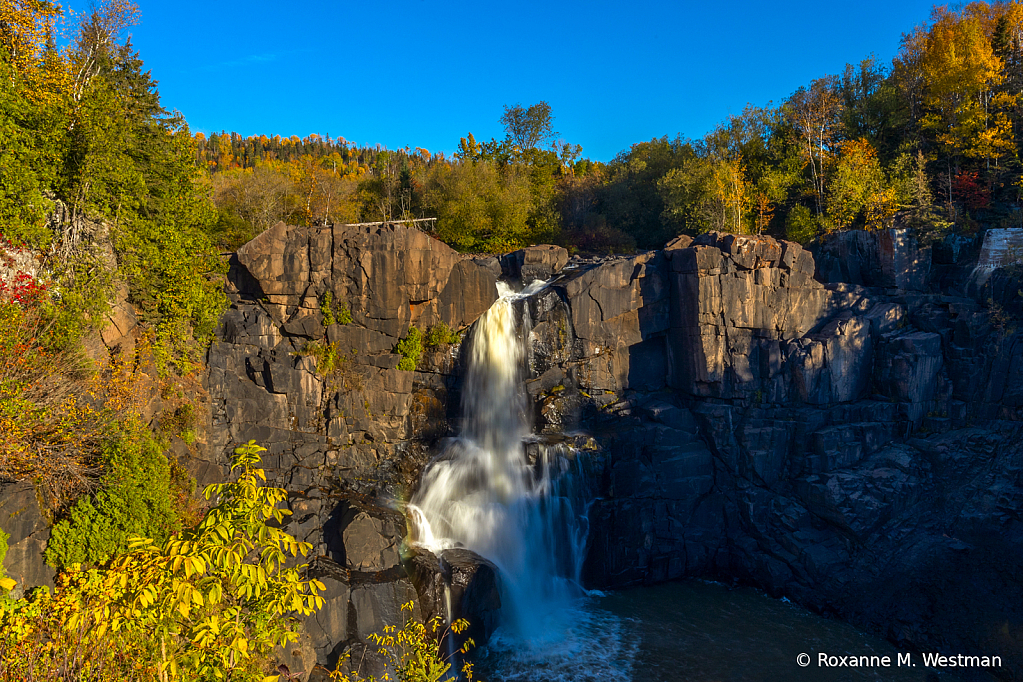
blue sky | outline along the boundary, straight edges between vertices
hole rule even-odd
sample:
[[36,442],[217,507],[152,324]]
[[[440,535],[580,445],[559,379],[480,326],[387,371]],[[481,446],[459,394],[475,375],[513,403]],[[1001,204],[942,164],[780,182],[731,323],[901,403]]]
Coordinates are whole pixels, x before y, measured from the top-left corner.
[[898,49],[901,34],[928,19],[932,3],[913,0],[865,0],[839,7],[825,2],[561,2],[445,2],[430,0],[340,2],[284,1],[211,2],[139,0],[142,22],[131,30],[133,42],[158,83],[165,108],[181,110],[194,131],[293,135],[328,134],[364,145],[409,146],[450,153],[470,130],[479,139],[504,136],[498,120],[505,104],[550,102],[561,137],[583,146],[583,156],[606,161],[631,144],[665,135],[699,137],[749,102],[759,105],[782,100],[802,84],[873,54],[888,64]]

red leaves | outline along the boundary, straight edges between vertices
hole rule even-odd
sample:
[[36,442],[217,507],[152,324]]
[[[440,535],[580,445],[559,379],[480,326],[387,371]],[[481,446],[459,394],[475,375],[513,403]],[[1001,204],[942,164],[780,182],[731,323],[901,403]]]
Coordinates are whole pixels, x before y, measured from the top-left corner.
[[963,171],[954,178],[952,183],[953,195],[969,209],[974,210],[986,208],[990,202],[990,189],[979,182],[979,173],[975,171]]

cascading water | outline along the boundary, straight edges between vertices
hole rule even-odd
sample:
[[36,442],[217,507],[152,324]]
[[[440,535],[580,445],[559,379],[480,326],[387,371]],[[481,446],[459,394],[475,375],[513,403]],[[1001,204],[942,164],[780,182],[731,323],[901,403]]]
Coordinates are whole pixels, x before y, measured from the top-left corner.
[[[582,477],[571,472],[578,464],[572,453],[560,447],[543,445],[531,437],[522,382],[523,345],[516,330],[515,303],[540,289],[544,283],[536,282],[518,295],[500,282],[498,301],[478,320],[468,344],[469,356],[462,403],[462,434],[450,441],[424,474],[419,491],[408,506],[414,527],[412,541],[435,552],[454,547],[465,547],[492,561],[501,570],[503,620],[524,642],[541,645],[542,634],[552,629],[544,624],[583,594],[578,581],[586,540],[585,498],[579,489]],[[535,461],[530,463],[525,445],[534,443]]]

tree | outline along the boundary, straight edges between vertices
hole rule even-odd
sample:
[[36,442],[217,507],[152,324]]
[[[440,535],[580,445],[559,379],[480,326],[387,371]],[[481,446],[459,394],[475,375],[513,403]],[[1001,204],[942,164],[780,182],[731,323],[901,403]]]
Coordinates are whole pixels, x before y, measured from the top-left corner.
[[531,205],[530,180],[520,166],[511,166],[501,169],[496,163],[482,160],[474,163],[466,161],[451,165],[445,164],[435,166],[426,178],[425,204],[438,218],[437,228],[440,239],[462,251],[476,251],[497,252],[513,249],[528,243],[529,227],[527,222]]
[[6,0],[0,3],[0,50],[17,72],[26,75],[41,68],[43,51],[52,37],[56,22],[61,15],[60,6],[48,0]]
[[[597,194],[597,208],[604,215],[610,228],[619,230],[631,236],[640,248],[658,248],[677,234],[680,228],[690,232],[695,227],[680,227],[691,224],[691,213],[665,212],[667,205],[659,180],[675,168],[683,168],[699,155],[694,142],[680,138],[670,140],[668,136],[634,144],[627,150],[619,153],[607,166],[608,180]],[[693,184],[694,177],[688,177],[683,182],[688,191],[699,193],[700,183]],[[692,196],[676,206],[693,206],[696,197]],[[691,176],[697,172],[697,167],[690,167],[686,174]]]
[[78,32],[76,43],[71,52],[71,58],[73,74],[72,97],[76,102],[81,100],[94,78],[102,72],[105,64],[109,64],[109,58],[117,48],[117,40],[124,30],[138,23],[139,11],[138,6],[129,0],[104,0],[101,4],[83,17]]
[[845,139],[866,138],[883,159],[891,159],[901,142],[901,135],[907,122],[908,112],[893,78],[889,78],[885,68],[872,56],[856,65],[847,64],[840,81],[840,90],[842,99],[841,122],[842,132]]
[[1002,82],[1001,61],[994,52],[980,16],[963,16],[938,8],[935,21],[929,32],[922,67],[927,86],[923,101],[928,111],[922,120],[922,127],[934,134],[949,156],[949,198],[951,202],[951,178],[953,166],[958,171],[960,155],[976,158],[989,158],[1001,156],[1012,148],[1011,128],[1004,114],[998,115],[991,109],[1008,104],[995,94],[995,87]]
[[551,106],[545,100],[524,109],[520,103],[513,106],[505,105],[503,114],[499,120],[506,130],[506,139],[515,145],[521,151],[537,148],[559,135],[552,130],[553,119]]
[[826,201],[827,215],[825,223],[828,230],[848,229],[859,225],[871,231],[888,226],[897,209],[895,188],[890,185],[878,160],[875,148],[865,139],[845,141],[840,146],[838,159],[827,190]]
[[793,125],[800,135],[805,163],[810,167],[815,201],[818,215],[822,214],[824,209],[825,169],[830,157],[832,145],[836,142],[838,130],[838,118],[841,112],[842,104],[837,92],[837,80],[831,76],[813,80],[809,89],[801,88],[792,95],[788,103],[788,115]]

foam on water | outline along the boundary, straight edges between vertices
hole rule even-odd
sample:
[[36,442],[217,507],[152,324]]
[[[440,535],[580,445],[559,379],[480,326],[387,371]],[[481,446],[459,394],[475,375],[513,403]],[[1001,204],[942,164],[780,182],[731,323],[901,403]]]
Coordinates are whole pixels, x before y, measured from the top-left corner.
[[593,598],[583,598],[568,607],[548,615],[536,630],[535,636],[524,639],[502,627],[493,635],[478,666],[481,679],[505,682],[602,682],[608,680],[630,681],[640,642],[631,620],[621,618],[599,607]]

